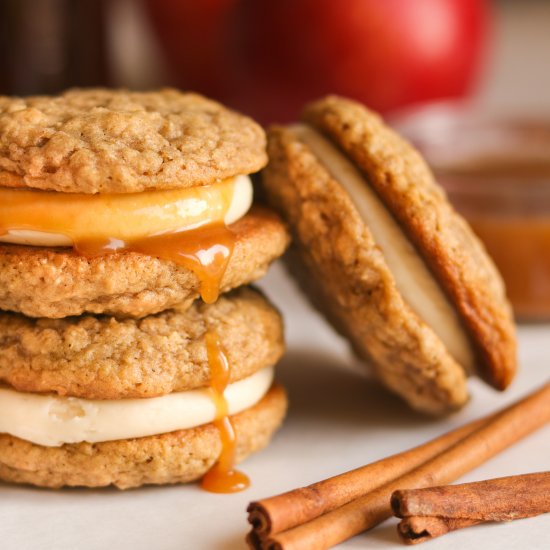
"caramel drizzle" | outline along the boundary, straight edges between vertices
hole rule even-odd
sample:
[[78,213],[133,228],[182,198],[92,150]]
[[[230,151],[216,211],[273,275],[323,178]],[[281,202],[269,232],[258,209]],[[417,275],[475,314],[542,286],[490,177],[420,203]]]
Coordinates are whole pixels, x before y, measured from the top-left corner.
[[232,254],[236,239],[235,234],[225,224],[219,223],[179,232],[168,233],[147,237],[126,243],[126,242],[114,239],[107,243],[90,241],[75,243],[74,248],[76,252],[86,257],[92,257],[119,252],[128,251],[141,253],[171,261],[192,271],[200,281],[200,294],[205,303],[212,303],[216,301],[219,295],[221,282]]
[[221,493],[231,493],[241,491],[247,488],[250,482],[246,475],[234,469],[236,446],[236,438],[235,431],[228,413],[228,405],[224,393],[229,382],[230,370],[228,359],[221,346],[217,334],[210,329],[205,336],[207,354],[211,375],[210,389],[213,401],[216,407],[216,418],[213,425],[218,429],[221,441],[221,452],[216,464],[203,476],[201,484],[202,488],[210,492]]
[[[221,283],[235,246],[236,236],[224,223],[218,223],[184,231],[167,233],[143,238],[128,242],[113,238],[108,241],[103,240],[93,241],[74,241],[73,248],[80,255],[91,258],[121,252],[136,252],[174,262],[192,271],[199,280],[199,291],[202,299],[207,303],[212,303],[216,301],[219,295]],[[5,234],[9,231],[0,227],[0,236]]]

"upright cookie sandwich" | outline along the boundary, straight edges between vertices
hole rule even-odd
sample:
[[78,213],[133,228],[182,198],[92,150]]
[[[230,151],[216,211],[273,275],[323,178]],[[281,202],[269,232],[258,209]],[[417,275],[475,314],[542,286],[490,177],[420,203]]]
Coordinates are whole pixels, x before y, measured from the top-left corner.
[[[256,209],[246,214],[252,202],[252,188],[248,175],[266,164],[264,133],[254,122],[200,96],[169,90],[150,93],[135,93],[104,90],[75,90],[58,97],[0,98],[0,241],[11,246],[0,246],[0,309],[24,312],[27,316],[56,318],[88,312],[140,317],[177,304],[190,304],[202,292],[212,302],[218,290],[225,291],[257,279],[286,246],[287,236],[280,222],[271,213]],[[190,233],[200,227],[201,233]],[[105,254],[117,250],[120,254]]]
[[169,90],[146,93],[106,90],[75,90],[56,97],[0,98],[0,310],[0,406],[0,479],[52,487],[67,485],[135,487],[147,483],[173,483],[194,480],[209,472],[207,485],[214,490],[233,490],[244,482],[231,464],[266,445],[283,418],[286,407],[285,391],[273,383],[273,367],[283,352],[282,322],[276,310],[255,290],[243,288],[222,294],[260,277],[285,248],[289,237],[275,214],[252,206],[252,186],[248,175],[266,163],[264,133],[254,122],[200,96]]
[[516,368],[516,344],[514,324],[502,280],[483,247],[464,220],[454,211],[420,155],[382,122],[380,118],[356,102],[330,96],[306,107],[301,123],[287,127],[273,127],[268,133],[268,152],[270,160],[262,178],[268,200],[289,223],[295,242],[289,258],[289,264],[316,306],[325,313],[336,328],[348,337],[357,353],[370,365],[385,385],[419,410],[437,414],[458,408],[468,400],[466,375],[477,371],[493,387],[503,390],[512,381]]

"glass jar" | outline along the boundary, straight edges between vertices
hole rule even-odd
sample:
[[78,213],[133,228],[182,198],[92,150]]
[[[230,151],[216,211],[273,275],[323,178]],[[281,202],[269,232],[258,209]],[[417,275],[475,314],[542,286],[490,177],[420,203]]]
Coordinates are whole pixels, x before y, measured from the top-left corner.
[[465,106],[444,104],[422,109],[394,121],[394,125],[421,150],[457,210],[466,218],[485,245],[501,272],[517,319],[521,321],[550,321],[550,120],[501,117],[483,115]]

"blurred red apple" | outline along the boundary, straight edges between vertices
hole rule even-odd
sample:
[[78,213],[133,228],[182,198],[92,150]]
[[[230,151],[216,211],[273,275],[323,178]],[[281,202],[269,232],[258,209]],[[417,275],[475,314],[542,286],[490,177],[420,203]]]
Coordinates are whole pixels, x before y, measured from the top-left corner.
[[336,93],[355,98],[382,112],[433,99],[462,96],[470,90],[478,70],[489,20],[488,2],[483,0],[219,0],[150,0],[150,10],[168,59],[178,77],[176,84],[191,87],[228,103],[254,116],[263,122],[285,122],[295,118],[306,101],[327,93]]
[[151,21],[158,34],[159,41],[168,63],[173,72],[172,79],[174,84],[205,93],[213,97],[218,97],[234,87],[232,68],[234,61],[228,47],[232,42],[233,17],[243,0],[145,0]]

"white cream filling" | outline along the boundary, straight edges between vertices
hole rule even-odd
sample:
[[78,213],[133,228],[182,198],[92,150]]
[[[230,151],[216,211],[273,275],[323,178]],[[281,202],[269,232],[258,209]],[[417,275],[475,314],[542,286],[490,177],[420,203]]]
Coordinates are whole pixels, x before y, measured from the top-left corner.
[[392,215],[358,169],[335,146],[313,129],[304,125],[296,125],[294,128],[300,140],[306,144],[323,163],[336,180],[346,189],[362,218],[369,228],[377,245],[381,248],[388,266],[395,280],[397,288],[406,302],[413,310],[440,338],[453,358],[468,371],[473,371],[475,362],[472,346],[458,315],[429,269]]
[[[59,446],[66,443],[97,442],[143,437],[196,427],[213,421],[216,417],[216,407],[209,388],[173,393],[160,397],[137,399],[107,400],[89,400],[71,397],[25,393],[6,388],[0,388],[0,431],[43,446]],[[269,366],[243,380],[228,385],[224,393],[228,406],[228,414],[236,414],[258,403],[271,387],[275,369]]]
[[234,185],[234,191],[232,201],[225,215],[224,220],[226,225],[229,225],[239,220],[247,213],[251,206],[253,201],[253,186],[250,177],[247,175],[240,175],[235,178]]
[[72,246],[72,241],[64,235],[31,230],[10,230],[5,234],[0,236],[0,242],[23,245],[48,247],[63,246]]
[[[28,229],[13,229],[0,236],[0,242],[32,246],[72,246],[72,240],[65,235]],[[225,224],[230,225],[243,217],[251,207],[253,199],[253,186],[249,175],[239,175],[234,178],[234,189],[231,202],[224,217]],[[206,220],[210,219],[211,215],[208,201],[194,198],[180,201],[176,206],[183,221],[187,218],[196,218]],[[80,220],[84,225],[94,223],[94,212],[89,212],[90,220]],[[119,235],[112,235],[113,238],[119,238]],[[163,208],[163,204],[158,206],[159,210]],[[179,230],[177,226],[172,230]]]

